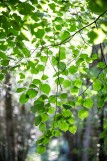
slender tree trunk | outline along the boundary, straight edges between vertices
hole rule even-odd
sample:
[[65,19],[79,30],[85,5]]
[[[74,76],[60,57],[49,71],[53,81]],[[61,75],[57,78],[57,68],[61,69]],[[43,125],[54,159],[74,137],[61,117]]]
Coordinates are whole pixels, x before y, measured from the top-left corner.
[[88,118],[87,119],[86,124],[86,128],[84,129],[86,129],[84,134],[83,143],[83,150],[84,148],[83,155],[83,161],[89,161],[89,150],[91,139],[91,118],[92,116],[90,111],[90,114]]
[[9,87],[6,88],[5,101],[5,112],[6,128],[6,132],[7,148],[7,161],[15,161],[15,151],[14,146],[15,148],[14,143],[14,132],[13,117],[13,109],[11,99],[11,95],[10,90],[11,92],[10,76],[8,73],[6,76],[5,84]]
[[[105,45],[103,44],[105,43],[93,46],[92,55],[94,53],[98,53],[99,54],[99,58],[101,59],[95,61],[95,62],[92,63],[92,67],[96,65],[97,64],[99,60],[105,63],[106,67],[107,65],[107,58],[105,54],[104,56],[104,51]],[[104,147],[104,138],[100,138],[99,141],[100,148],[99,149],[99,161],[107,161],[107,155],[105,154]],[[104,127],[104,107],[101,107],[100,112],[101,112],[99,116],[100,123],[100,127],[99,130],[100,128],[100,132],[101,134],[104,130],[103,125]]]
[[2,118],[3,120],[2,115],[2,107],[1,103],[2,99],[1,92],[2,94],[1,90],[3,89],[0,89],[0,161],[4,161],[4,157],[3,153],[4,155],[3,148],[3,140],[2,142],[3,138],[3,134],[2,121],[3,121]]
[[69,146],[68,159],[72,161],[78,161],[78,152],[77,141],[77,137],[75,133],[75,136],[71,135],[71,133],[67,132],[64,134],[64,136],[67,141]]
[[[107,155],[105,154],[104,147],[104,138],[100,138],[99,141],[100,146],[99,151],[99,161],[106,161],[107,159]],[[104,108],[102,108],[100,116],[100,133],[104,131],[103,124],[104,126]]]

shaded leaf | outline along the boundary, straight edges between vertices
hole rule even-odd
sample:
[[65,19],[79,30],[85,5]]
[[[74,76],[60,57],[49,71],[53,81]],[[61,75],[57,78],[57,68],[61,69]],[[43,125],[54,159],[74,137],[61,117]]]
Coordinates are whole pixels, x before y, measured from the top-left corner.
[[41,122],[42,119],[41,116],[36,116],[34,122],[35,126],[38,126]]
[[44,153],[46,151],[46,147],[42,146],[44,145],[39,145],[37,148],[37,152],[40,154]]

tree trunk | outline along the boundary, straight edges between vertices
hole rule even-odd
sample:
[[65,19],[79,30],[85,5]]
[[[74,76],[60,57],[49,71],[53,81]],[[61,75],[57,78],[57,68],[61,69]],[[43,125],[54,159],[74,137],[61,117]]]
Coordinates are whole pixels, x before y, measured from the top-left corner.
[[71,133],[67,132],[63,134],[65,135],[64,136],[67,141],[69,146],[68,159],[72,161],[78,161],[78,151],[79,147],[77,145],[77,137],[76,133],[74,137]]
[[13,109],[11,99],[11,95],[10,90],[11,92],[10,76],[11,75],[7,74],[6,77],[5,83],[7,87],[6,89],[5,100],[5,112],[6,128],[6,132],[7,148],[7,161],[15,161],[15,151],[14,147],[15,149],[14,142],[14,131],[13,116]]
[[[100,146],[99,149],[99,161],[106,161],[107,159],[107,155],[105,154],[104,147],[104,138],[100,138],[99,141]],[[100,132],[101,134],[104,130],[103,125],[104,127],[104,108],[102,108],[100,116]]]
[[[105,45],[103,44],[105,43],[93,46],[92,55],[94,53],[98,53],[99,55],[99,59],[94,62],[93,62],[91,67],[95,66],[98,62],[99,60],[105,63],[106,67],[107,65],[107,58],[105,54],[104,55],[104,51]],[[104,138],[100,138],[99,141],[100,148],[99,149],[99,161],[106,161],[107,159],[107,155],[105,154],[104,147]],[[102,133],[104,130],[103,125],[104,127],[104,107],[101,107],[100,112],[99,118],[100,122],[100,129],[99,127],[100,131],[98,132]]]
[[83,143],[83,150],[84,148],[83,155],[83,161],[89,161],[89,150],[91,139],[91,116],[92,118],[91,111],[88,118],[87,118],[85,130],[84,134]]

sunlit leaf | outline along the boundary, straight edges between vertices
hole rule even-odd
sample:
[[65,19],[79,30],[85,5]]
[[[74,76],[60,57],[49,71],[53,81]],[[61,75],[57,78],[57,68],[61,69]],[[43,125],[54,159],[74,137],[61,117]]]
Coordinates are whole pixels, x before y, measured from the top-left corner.
[[17,91],[15,92],[19,93],[22,92],[26,90],[27,89],[23,87],[21,88],[17,88]]
[[42,84],[41,87],[41,91],[46,94],[49,94],[51,89],[49,85],[47,84]]
[[63,84],[64,88],[67,88],[71,86],[71,81],[69,80],[64,80]]
[[65,40],[70,37],[70,33],[68,31],[64,31],[61,38],[63,40]]
[[101,82],[98,80],[96,80],[93,84],[93,89],[97,91],[99,91],[101,88]]
[[7,61],[8,58],[6,54],[2,52],[0,52],[0,58],[2,59],[6,59]]
[[79,118],[83,120],[88,117],[89,114],[87,110],[81,109],[80,111],[79,109],[78,116]]
[[73,65],[74,66],[70,66],[69,71],[72,75],[73,74],[77,72],[78,71],[78,67],[77,67]]
[[69,127],[69,131],[74,134],[76,133],[77,129],[78,128],[74,125]]
[[69,124],[63,120],[64,121],[59,121],[58,125],[61,130],[66,132],[69,128]]
[[92,98],[86,98],[84,101],[83,106],[90,109],[93,105],[93,101]]
[[22,95],[21,93],[20,100],[19,98],[20,103],[25,104],[27,102],[28,102],[29,97],[24,93]]

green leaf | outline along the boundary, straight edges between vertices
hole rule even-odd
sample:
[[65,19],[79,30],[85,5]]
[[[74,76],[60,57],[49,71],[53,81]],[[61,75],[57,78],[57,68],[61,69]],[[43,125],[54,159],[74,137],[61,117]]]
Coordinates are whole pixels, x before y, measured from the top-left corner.
[[20,73],[20,79],[24,79],[25,77],[26,76],[22,73]]
[[102,68],[102,69],[106,67],[105,63],[103,62],[99,62],[97,65],[97,67]]
[[35,114],[37,111],[38,113],[38,107],[37,109],[35,105],[31,107],[31,112]]
[[49,3],[49,7],[53,10],[54,13],[55,11],[55,7],[56,7],[55,3],[51,3],[50,5]]
[[27,57],[30,57],[30,52],[27,48],[23,48],[22,50],[23,54]]
[[34,88],[38,88],[37,87],[36,85],[31,83],[29,86],[30,89]]
[[56,121],[57,121],[61,120],[62,116],[62,115],[58,113],[57,115],[56,113],[55,119],[56,117]]
[[41,123],[39,126],[40,131],[42,132],[46,131],[46,124],[45,123]]
[[69,71],[72,75],[73,74],[77,72],[78,71],[78,67],[77,67],[73,65],[74,66],[70,66]]
[[93,88],[95,91],[99,91],[101,88],[101,82],[98,80],[96,80],[93,84]]
[[74,124],[75,122],[74,118],[73,117],[69,117],[65,119],[67,119],[67,122],[71,123],[69,124]]
[[4,53],[0,51],[0,58],[6,60],[4,59],[8,60],[8,58],[5,53]]
[[27,93],[29,96],[29,98],[33,98],[37,96],[38,91],[37,91],[33,89],[28,89]]
[[67,88],[71,86],[71,81],[69,80],[64,80],[63,83],[64,88]]
[[70,89],[71,96],[72,95],[77,95],[79,91],[80,90],[76,87],[74,87]]
[[95,60],[99,58],[98,55],[99,54],[93,54],[92,57],[93,60]]
[[62,93],[62,95],[61,93],[59,97],[62,99],[67,99],[68,98],[68,94],[66,93]]
[[44,138],[43,134],[36,142],[36,144],[38,147],[41,143],[43,145]]
[[55,81],[56,85],[58,82],[58,84],[62,84],[64,80],[64,78],[62,77],[58,77]]
[[100,98],[98,100],[98,107],[102,107],[102,109],[105,104],[104,100]]
[[51,89],[49,85],[47,84],[42,84],[41,87],[41,91],[46,94],[49,94]]
[[73,107],[69,106],[71,105],[63,104],[63,106],[65,109],[69,109]]
[[92,98],[86,98],[84,101],[83,106],[90,109],[90,107],[91,109],[93,105],[93,101]]
[[36,116],[34,122],[35,126],[38,126],[41,122],[42,119],[41,116]]
[[93,12],[99,15],[100,14],[104,12],[107,8],[107,4],[105,0],[95,0],[93,4],[93,0],[87,0],[88,4],[87,2],[88,6],[88,7],[91,11],[92,12]]
[[106,37],[106,35],[101,28],[94,28],[96,29],[92,29],[94,30],[88,33],[88,37],[90,38],[90,43],[94,44],[95,45],[102,43]]
[[2,61],[1,59],[1,65],[6,66],[10,65],[9,64],[9,60],[7,60],[3,59]]
[[62,111],[62,115],[65,117],[67,117],[72,116],[72,112],[68,109],[63,109]]
[[72,32],[76,31],[76,23],[72,23],[71,22],[69,31]]
[[54,66],[58,64],[58,60],[57,57],[53,56],[52,59],[52,63]]
[[[34,5],[33,7],[30,3],[22,2],[24,3],[20,3],[20,7],[19,10],[20,8],[20,13],[24,15],[30,15],[32,12],[33,14],[34,8],[35,10]],[[12,4],[13,3],[15,2],[10,0]],[[15,0],[15,1],[16,1],[17,0]]]
[[31,61],[28,61],[28,67],[33,68],[35,68],[35,63]]
[[33,109],[31,110],[36,111],[40,112],[38,113],[43,113],[44,111],[44,103],[45,102],[36,100],[34,103]]
[[45,112],[45,114],[41,114],[42,118],[42,122],[46,122],[48,120],[48,116]]
[[48,100],[48,96],[44,94],[43,94],[39,97],[41,101],[41,99],[44,100]]
[[1,82],[4,78],[4,75],[2,74],[0,74],[0,80]]
[[41,154],[45,152],[46,151],[46,147],[42,146],[44,145],[39,145],[37,148],[37,153]]
[[21,88],[17,88],[16,92],[18,93],[22,92],[26,90],[27,89],[23,87]]
[[76,133],[77,129],[78,128],[74,125],[69,127],[69,131],[74,134]]
[[80,79],[76,79],[74,85],[78,88],[80,88],[82,84],[82,81]]
[[65,70],[66,68],[66,64],[63,62],[59,62],[59,67],[57,67],[61,70]]
[[64,47],[61,47],[60,50],[60,60],[64,60],[66,57],[66,51]]
[[59,130],[55,130],[54,132],[54,136],[57,137],[61,136],[61,132]]
[[50,138],[49,137],[45,137],[42,143],[44,145],[48,144],[50,140]]
[[49,114],[54,114],[55,112],[55,108],[54,107],[50,107],[48,111]]
[[106,138],[107,134],[107,130],[104,130],[104,131],[100,133],[100,138]]
[[64,31],[61,38],[63,40],[65,40],[70,37],[70,33],[68,31]]
[[54,95],[50,95],[48,100],[50,101],[48,102],[55,103],[56,101],[56,97],[58,96]]
[[83,120],[88,117],[89,114],[87,110],[83,109],[81,109],[78,113],[78,117]]
[[46,75],[42,75],[41,79],[43,80],[47,80],[48,78],[48,76]]
[[40,38],[41,39],[44,35],[45,33],[43,29],[38,29],[36,33],[35,31],[35,34],[36,38]]
[[33,84],[41,86],[39,85],[41,85],[41,81],[38,79],[34,79],[32,82]]
[[58,125],[61,130],[65,132],[69,129],[69,125],[66,121],[62,120],[58,122]]
[[46,57],[48,56],[41,56],[40,58],[41,62],[46,63],[48,58]]
[[39,65],[36,66],[36,68],[40,73],[40,71],[44,71],[45,68],[44,65],[39,64]]
[[24,92],[22,95],[21,93],[20,100],[19,98],[20,103],[25,104],[27,101],[28,103],[28,97]]
[[80,58],[87,59],[88,57],[88,55],[86,54],[82,54],[81,53]]

